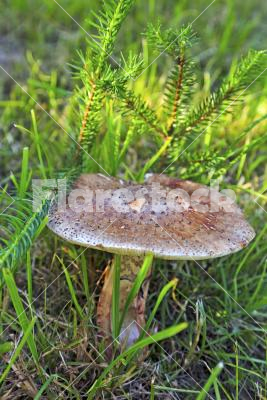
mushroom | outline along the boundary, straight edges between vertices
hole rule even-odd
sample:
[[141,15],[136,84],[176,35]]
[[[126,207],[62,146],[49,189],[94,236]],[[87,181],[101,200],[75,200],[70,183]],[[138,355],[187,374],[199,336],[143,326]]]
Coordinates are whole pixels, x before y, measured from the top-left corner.
[[[57,208],[55,204],[51,207],[48,226],[55,233],[71,243],[121,255],[120,302],[120,313],[124,308],[127,298],[146,254],[151,253],[157,258],[171,260],[196,260],[216,258],[236,252],[248,245],[255,235],[254,230],[244,218],[240,209],[228,196],[204,185],[163,175],[151,174],[147,176],[144,184],[139,184],[97,174],[83,174],[75,182],[65,207]],[[129,308],[122,327],[123,334],[120,340],[128,347],[137,340],[145,323],[145,307],[150,275],[149,273],[139,293]],[[112,331],[111,311],[112,297],[112,278],[115,264],[113,260],[104,281],[97,308],[97,322],[102,334],[111,337]]]

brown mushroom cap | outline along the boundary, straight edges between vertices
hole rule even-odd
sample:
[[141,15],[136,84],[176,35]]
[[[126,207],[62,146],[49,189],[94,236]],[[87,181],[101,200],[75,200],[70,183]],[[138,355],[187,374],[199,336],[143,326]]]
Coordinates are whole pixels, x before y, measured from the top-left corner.
[[[100,174],[84,174],[79,177],[74,185],[74,189],[106,190],[111,189],[111,198],[105,200],[104,212],[95,212],[95,198],[93,202],[94,212],[83,212],[78,213],[67,205],[65,211],[57,211],[55,205],[51,208],[48,225],[51,230],[64,239],[72,243],[113,253],[128,255],[140,255],[151,253],[156,257],[164,259],[205,259],[218,257],[233,253],[245,247],[255,236],[254,230],[244,218],[240,209],[234,204],[230,211],[226,212],[222,207],[216,212],[212,211],[200,212],[191,207],[182,212],[171,209],[166,205],[166,200],[161,198],[160,202],[165,205],[165,211],[151,209],[151,195],[144,192],[150,189],[152,184],[158,183],[168,193],[174,189],[183,189],[190,195],[197,189],[208,187],[189,181],[181,180],[162,175],[151,175],[144,184],[138,184],[104,176]],[[117,189],[128,189],[133,195],[133,199],[124,200],[128,209],[128,212],[117,212],[113,205],[112,198]],[[210,197],[204,197],[200,200],[202,205],[210,205]]]

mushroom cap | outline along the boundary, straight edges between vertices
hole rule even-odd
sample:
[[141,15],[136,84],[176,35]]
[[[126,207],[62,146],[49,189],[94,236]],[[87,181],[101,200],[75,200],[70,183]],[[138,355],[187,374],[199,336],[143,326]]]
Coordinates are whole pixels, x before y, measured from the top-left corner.
[[[177,179],[164,175],[150,174],[142,185],[117,179],[98,174],[83,174],[78,178],[73,187],[83,193],[87,190],[94,192],[110,190],[110,197],[105,199],[103,203],[104,207],[103,211],[96,211],[96,196],[90,197],[91,210],[85,209],[84,203],[83,195],[77,197],[77,203],[72,204],[69,196],[65,210],[58,210],[57,204],[53,204],[50,210],[48,227],[59,236],[72,243],[113,253],[127,255],[143,255],[151,252],[157,258],[173,260],[178,259],[206,259],[218,257],[233,253],[247,246],[255,235],[254,230],[244,218],[242,213],[236,204],[232,204],[226,211],[221,204],[215,211],[210,208],[213,204],[211,197],[205,193],[211,194],[210,188],[190,181]],[[182,208],[184,204],[178,188],[187,192],[191,199],[196,190],[202,189],[206,190],[199,198],[198,204],[191,201],[190,206]],[[152,204],[152,186],[157,194],[158,188],[165,191],[166,196],[171,200],[166,202],[166,197],[159,196],[159,201]],[[226,200],[225,194],[216,192],[220,200]],[[206,207],[208,211],[198,210],[197,206]],[[121,207],[125,207],[122,213]],[[84,208],[81,212],[80,207]]]

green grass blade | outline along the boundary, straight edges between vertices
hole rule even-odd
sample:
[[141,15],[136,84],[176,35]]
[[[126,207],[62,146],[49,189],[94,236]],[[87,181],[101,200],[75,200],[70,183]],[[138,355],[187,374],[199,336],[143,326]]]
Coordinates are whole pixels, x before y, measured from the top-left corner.
[[28,188],[29,180],[29,149],[30,148],[27,147],[23,148],[22,161],[21,170],[21,174],[20,178],[18,195],[22,198],[25,197],[26,192]]
[[8,352],[11,351],[12,347],[13,347],[13,343],[11,342],[6,342],[1,344],[0,345],[0,355]]
[[91,298],[89,285],[88,272],[88,266],[86,260],[85,254],[83,253],[82,252],[81,259],[81,269],[82,273],[84,290],[87,302],[87,304],[88,310],[89,310],[91,303]]
[[197,397],[196,400],[204,400],[206,397],[212,385],[214,385],[214,382],[216,382],[217,378],[221,372],[224,367],[223,363],[221,362],[217,364],[217,365],[211,372],[210,376],[205,384],[203,388]]
[[28,342],[29,344],[29,341],[32,335],[32,331],[36,320],[36,317],[34,317],[32,321],[28,324],[23,336],[10,360],[7,367],[6,368],[2,374],[0,378],[0,384],[2,384],[16,360],[19,355],[20,354],[25,343]]
[[37,238],[41,233],[46,226],[47,224],[49,219],[48,216],[45,216],[36,230],[36,231],[34,235],[34,240],[38,239]]
[[49,386],[53,381],[54,380],[59,377],[57,376],[59,375],[53,374],[55,375],[51,375],[41,387],[36,395],[35,394],[34,400],[40,400],[42,395]]
[[98,379],[94,383],[91,387],[88,392],[89,393],[88,400],[94,399],[94,396],[97,390],[101,385],[102,382],[115,365],[119,362],[126,358],[127,356],[136,352],[151,344],[157,343],[161,341],[171,337],[179,333],[188,327],[188,323],[181,323],[178,325],[172,326],[152,335],[145,338],[135,343],[127,349],[108,365]]
[[178,278],[174,278],[163,287],[158,297],[155,305],[148,319],[144,329],[141,334],[141,339],[144,335],[146,331],[147,332],[149,329],[157,311],[159,307],[166,295],[170,289],[175,289],[176,286],[178,282]]
[[28,297],[29,302],[31,305],[33,298],[32,281],[32,270],[31,259],[30,252],[28,249],[26,256],[26,263],[27,279]]
[[238,400],[239,398],[239,360],[238,345],[236,341],[235,348],[236,357],[235,374],[235,382],[236,390],[235,399]]
[[113,337],[114,339],[118,337],[119,336],[120,328],[119,322],[120,320],[119,312],[120,296],[120,278],[121,260],[121,256],[119,255],[115,255],[114,263],[113,276],[113,280],[112,301],[112,329]]
[[138,181],[143,181],[145,175],[147,171],[149,171],[151,168],[162,155],[166,150],[170,143],[171,143],[172,137],[168,137],[162,146],[152,158],[147,162],[138,176]]
[[71,277],[64,263],[61,259],[57,257],[60,262],[61,266],[62,265],[66,280],[73,303],[81,319],[85,319],[85,317],[82,309],[79,303],[76,295],[75,290],[72,283]]
[[153,380],[151,383],[150,396],[150,400],[154,400],[155,398],[155,388]]
[[217,400],[222,400],[221,397],[218,384],[216,380],[215,379],[213,386],[214,384],[214,388],[216,399]]
[[199,392],[198,390],[188,389],[180,389],[166,386],[162,386],[156,385],[153,387],[158,391],[170,392],[186,394],[186,393],[191,394],[198,394]]
[[38,157],[40,165],[40,171],[43,179],[47,179],[46,170],[44,165],[43,156],[43,152],[41,144],[40,135],[38,131],[36,118],[34,110],[31,110],[32,125],[34,138],[35,143]]
[[122,162],[125,157],[125,155],[133,140],[134,140],[135,132],[134,127],[130,127],[127,132],[127,135],[124,141],[122,149],[119,156],[119,163]]
[[[29,321],[26,314],[20,297],[18,292],[17,287],[12,274],[9,269],[4,268],[3,273],[4,279],[6,284],[14,307],[16,312],[19,323],[24,333],[25,334],[29,325]],[[38,359],[38,355],[34,338],[32,331],[27,336],[27,342],[28,346],[35,361],[37,363]]]
[[153,254],[149,254],[145,256],[145,258],[143,264],[140,269],[133,285],[126,300],[124,309],[121,316],[119,324],[119,328],[118,335],[120,331],[125,317],[129,308],[130,304],[132,303],[134,299],[137,295],[144,281],[147,276],[153,260]]
[[[168,292],[171,288],[174,289],[178,283],[178,279],[174,278],[163,287],[159,295],[155,305],[149,317],[145,326],[142,330],[139,337],[138,341],[142,340],[149,330],[149,329],[157,311],[160,305]],[[130,355],[127,360],[127,363],[130,363],[132,359],[137,355],[135,353],[134,355]]]
[[245,255],[241,260],[241,261],[237,267],[234,275],[233,282],[235,297],[238,301],[238,284],[237,279],[240,272],[241,271],[250,255],[255,249],[260,242],[262,237],[263,237],[267,230],[267,223],[263,228],[261,232],[258,234],[253,242],[250,246]]
[[251,296],[247,307],[248,310],[253,310],[256,308],[253,308],[256,302],[256,299],[262,299],[262,296],[260,296],[260,293],[264,284],[265,278],[266,278],[267,264],[267,260],[265,260],[263,267],[263,269],[261,274],[259,277],[258,282],[256,288],[254,292]]

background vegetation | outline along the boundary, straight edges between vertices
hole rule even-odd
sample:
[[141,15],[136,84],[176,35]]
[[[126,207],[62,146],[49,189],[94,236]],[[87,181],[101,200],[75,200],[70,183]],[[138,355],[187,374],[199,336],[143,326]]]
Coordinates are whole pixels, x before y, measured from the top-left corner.
[[[152,310],[162,289],[169,288],[155,316],[154,328],[160,331],[186,321],[189,327],[173,337],[174,331],[167,331],[168,339],[150,346],[147,360],[118,360],[112,369],[103,356],[95,325],[95,306],[99,290],[99,279],[109,256],[93,251],[85,251],[56,238],[45,227],[48,203],[39,213],[32,214],[30,196],[32,178],[52,178],[74,166],[70,151],[78,149],[70,136],[78,140],[82,121],[77,104],[77,81],[71,77],[76,65],[81,65],[77,49],[84,51],[92,46],[92,40],[84,31],[96,33],[88,20],[92,10],[99,14],[100,1],[65,1],[60,3],[69,15],[54,1],[3,1],[0,18],[0,89],[1,93],[0,108],[0,221],[1,225],[0,262],[2,284],[0,299],[0,368],[2,374],[0,392],[3,399],[54,398],[87,398],[87,391],[95,383],[99,388],[94,398],[149,399],[191,399],[208,397],[216,399],[265,399],[267,395],[266,368],[266,206],[267,173],[266,104],[267,76],[266,72],[211,126],[185,151],[166,173],[206,183],[212,178],[223,177],[221,186],[235,189],[240,204],[257,233],[255,241],[244,251],[229,257],[201,263],[202,269],[192,262],[170,263],[156,260],[148,303],[148,315]],[[220,2],[216,0],[192,25],[199,39],[189,50],[198,67],[193,85],[194,93],[189,105],[200,102],[219,88],[225,77],[235,79],[237,61],[251,49],[259,50],[266,49],[266,24],[267,10],[263,1],[250,2],[232,1]],[[173,27],[178,30],[185,24],[194,20],[211,3],[201,0],[194,4],[183,1],[150,1],[146,2],[136,1],[120,31],[112,53],[115,60],[129,59],[129,54],[142,54],[146,71],[135,81],[127,82],[127,89],[136,95],[141,94],[149,106],[157,109],[156,118],[164,120],[164,87],[173,62],[166,52],[149,66],[156,56],[149,41],[142,34],[150,22],[156,24],[160,15],[163,28]],[[160,147],[157,131],[138,121],[131,135],[131,114],[128,107],[121,110],[111,93],[104,107],[97,109],[84,145],[108,173],[130,179],[141,179],[145,169],[161,172],[175,158],[175,151],[162,151],[157,161],[153,157]],[[100,171],[99,167],[87,157],[82,158],[83,168],[89,171]],[[210,114],[210,122],[231,102],[228,97]],[[201,131],[193,129],[192,136],[180,138],[184,150]],[[251,72],[246,87],[266,68],[266,60],[261,69]],[[97,125],[95,144],[91,147],[90,134]],[[121,89],[122,75],[114,87]],[[207,128],[209,118],[198,129]],[[97,58],[89,55],[87,61],[92,62]]]

